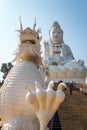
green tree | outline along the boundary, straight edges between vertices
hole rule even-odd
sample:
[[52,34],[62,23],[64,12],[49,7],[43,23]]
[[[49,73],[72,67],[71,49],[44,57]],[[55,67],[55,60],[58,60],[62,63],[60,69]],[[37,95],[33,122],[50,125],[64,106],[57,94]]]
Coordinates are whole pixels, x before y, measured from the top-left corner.
[[0,71],[3,73],[4,73],[3,77],[3,81],[5,79],[9,71],[13,66],[11,62],[7,63],[2,63]]

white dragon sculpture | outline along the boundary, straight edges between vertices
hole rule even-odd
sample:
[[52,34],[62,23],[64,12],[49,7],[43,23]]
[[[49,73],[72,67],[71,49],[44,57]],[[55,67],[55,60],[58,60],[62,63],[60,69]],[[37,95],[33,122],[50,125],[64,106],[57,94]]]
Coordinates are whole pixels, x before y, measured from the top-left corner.
[[[56,92],[53,90],[48,88],[52,88],[50,87],[53,83],[51,82],[49,85],[47,90],[45,90],[44,81],[41,76],[40,71],[39,73],[38,69],[42,63],[41,61],[40,48],[40,42],[41,38],[39,35],[39,28],[36,32],[35,28],[36,24],[35,22],[33,29],[29,28],[23,29],[22,24],[20,19],[20,30],[16,30],[19,32],[20,43],[17,48],[15,52],[16,57],[15,57],[14,61],[16,61],[16,63],[9,72],[5,80],[4,79],[4,83],[0,90],[0,117],[5,123],[2,128],[1,130],[44,130],[49,128],[46,128],[47,124],[52,117],[55,112],[63,101],[65,97],[65,94],[62,92],[64,91],[59,90]],[[27,94],[26,87],[29,91]],[[35,83],[37,80],[37,84],[36,86]],[[57,105],[52,105],[53,103]],[[64,85],[65,84],[61,85],[64,86]],[[37,89],[36,88],[37,85]],[[39,85],[39,89],[38,87]],[[33,107],[32,105],[33,103]]]

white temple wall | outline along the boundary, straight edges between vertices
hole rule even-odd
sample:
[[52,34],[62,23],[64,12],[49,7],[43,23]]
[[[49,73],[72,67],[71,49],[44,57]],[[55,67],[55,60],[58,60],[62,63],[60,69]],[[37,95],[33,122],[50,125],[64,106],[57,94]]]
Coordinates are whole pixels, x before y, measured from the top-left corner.
[[86,81],[86,74],[82,72],[73,72],[67,71],[69,72],[58,71],[60,72],[57,71],[53,72],[55,71],[50,71],[50,75],[51,79],[52,79],[56,82],[60,81],[58,80],[63,80],[64,82],[68,82],[73,81],[79,83],[86,83],[87,79]]

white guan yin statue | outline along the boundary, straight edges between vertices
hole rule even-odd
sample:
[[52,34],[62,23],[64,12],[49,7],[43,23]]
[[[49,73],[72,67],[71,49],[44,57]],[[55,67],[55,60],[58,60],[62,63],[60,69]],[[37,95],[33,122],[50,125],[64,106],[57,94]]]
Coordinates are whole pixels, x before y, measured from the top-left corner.
[[[45,50],[45,61],[48,62],[49,65],[52,65],[53,62],[56,62],[58,64],[63,65],[68,62],[73,60],[74,58],[74,57],[70,48],[70,47],[63,42],[63,33],[62,29],[61,29],[59,24],[57,23],[59,22],[54,22],[52,26],[49,31],[50,40],[47,42],[46,41],[44,42]],[[48,54],[48,55],[46,54],[47,52]]]
[[51,27],[49,31],[49,41],[45,41],[44,44],[44,60],[46,64],[50,69],[53,69],[58,68],[54,71],[57,72],[57,69],[61,69],[58,71],[61,71],[62,69],[63,73],[66,68],[69,71],[73,71],[77,70],[79,72],[84,72],[82,71],[87,72],[86,68],[84,64],[84,61],[79,59],[75,59],[70,48],[67,44],[64,43],[63,38],[63,31],[58,23],[58,22],[55,21]]
[[[43,84],[45,84],[43,79],[39,70],[40,65],[42,64],[41,60],[40,49],[40,41],[41,39],[39,35],[40,30],[38,28],[37,32],[35,29],[36,23],[34,25],[33,29],[32,29],[28,27],[25,29],[22,28],[22,24],[20,19],[20,30],[16,30],[19,32],[20,43],[17,48],[15,52],[16,57],[15,57],[14,61],[16,61],[16,63],[9,72],[5,80],[4,81],[3,85],[0,90],[0,117],[4,123],[2,130],[44,130],[49,128],[46,128],[46,127],[49,121],[52,117],[58,108],[60,104],[64,101],[65,95],[63,91],[62,92],[62,87],[66,85],[64,84],[63,84],[59,87],[57,91],[52,90],[53,84],[52,80],[49,84],[48,87]],[[48,88],[47,89],[43,89],[46,88]]]
[[71,62],[74,66],[75,63],[79,65],[78,66],[82,65],[83,67],[84,68],[85,68],[84,63],[84,61],[83,60],[79,60],[75,59],[69,46],[64,43],[63,38],[63,31],[58,23],[59,22],[54,22],[49,31],[49,35],[50,39],[49,41],[45,41],[44,43],[45,51],[45,63],[46,61],[48,65],[52,65],[54,61],[55,62],[57,63],[57,64],[62,66],[63,64],[63,66],[67,64],[65,63],[69,63],[71,66]]

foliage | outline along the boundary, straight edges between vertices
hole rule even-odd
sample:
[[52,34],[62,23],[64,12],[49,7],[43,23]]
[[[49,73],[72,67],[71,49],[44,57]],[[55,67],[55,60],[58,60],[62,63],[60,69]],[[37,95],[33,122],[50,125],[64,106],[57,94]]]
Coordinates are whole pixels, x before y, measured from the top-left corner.
[[11,62],[7,63],[2,63],[0,71],[3,73],[4,73],[3,78],[4,79],[5,79],[9,71],[13,66]]
[[58,63],[56,62],[52,62],[52,65],[58,65]]

